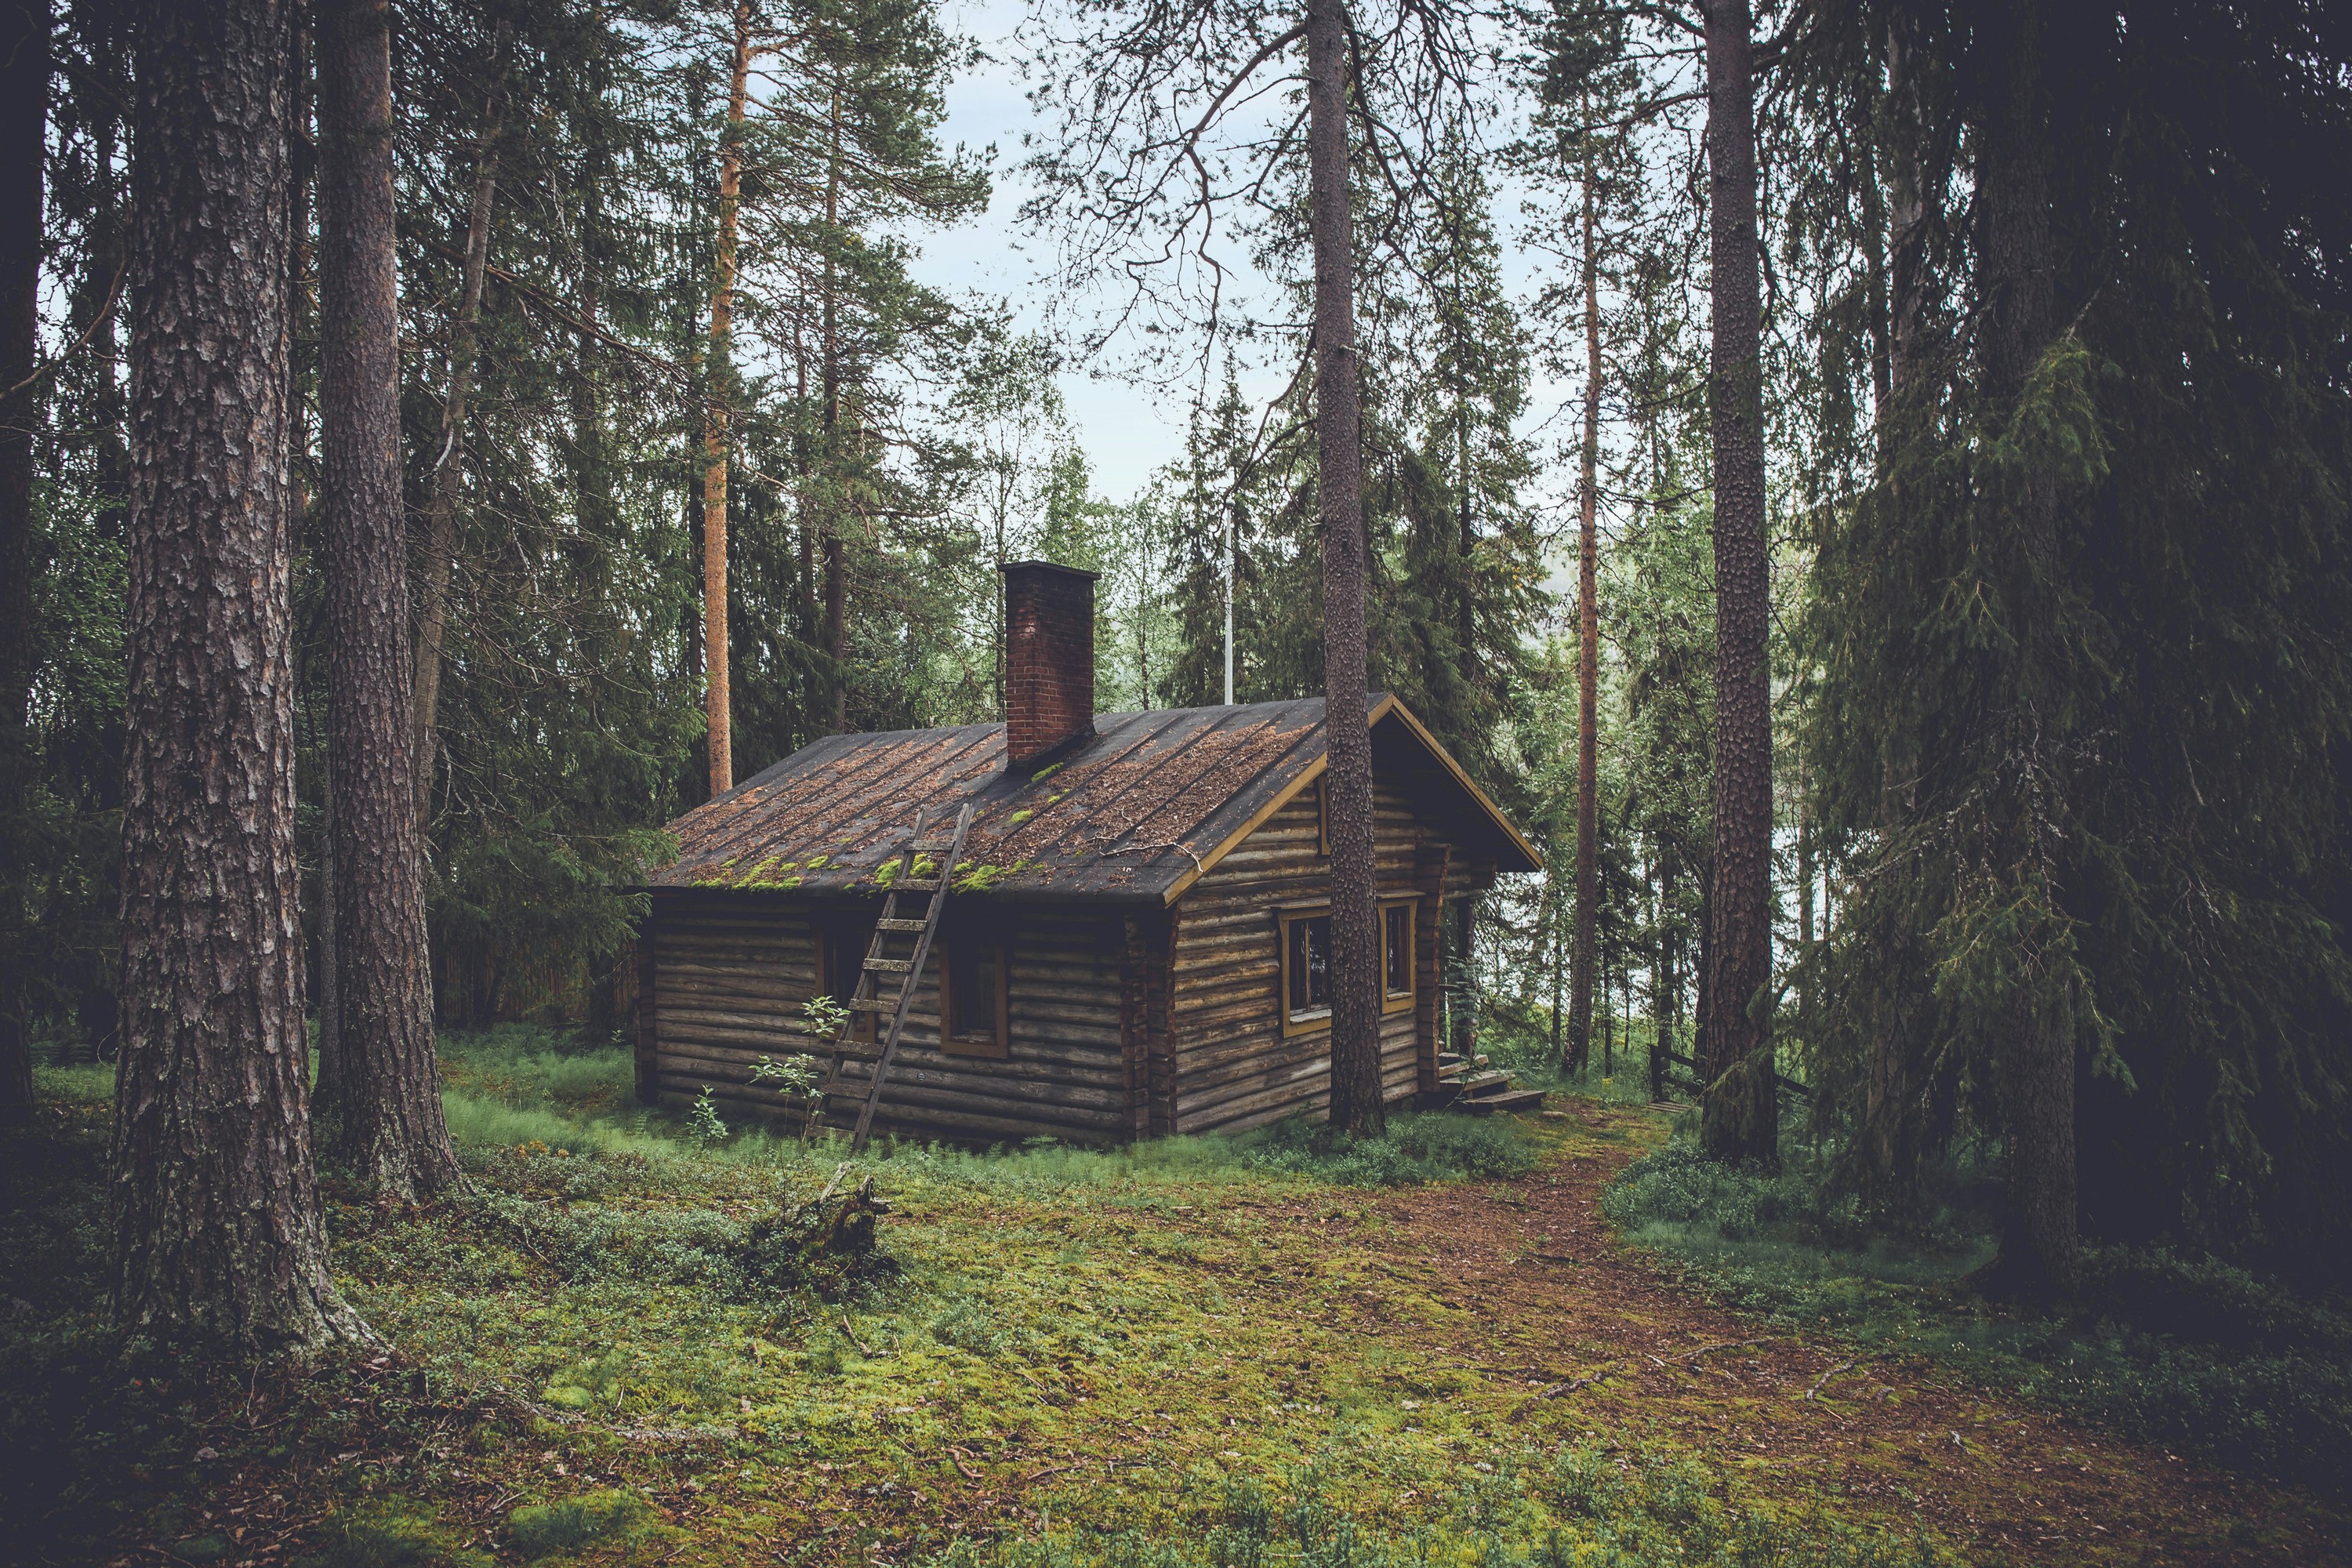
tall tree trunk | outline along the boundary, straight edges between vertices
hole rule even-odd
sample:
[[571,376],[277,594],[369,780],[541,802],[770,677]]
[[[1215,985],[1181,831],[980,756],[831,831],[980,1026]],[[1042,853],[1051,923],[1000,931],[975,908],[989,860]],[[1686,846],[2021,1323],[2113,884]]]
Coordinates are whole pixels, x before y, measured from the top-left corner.
[[1561,918],[1562,903],[1554,879],[1547,875],[1547,891],[1552,906],[1549,911],[1550,1021],[1550,1049],[1555,1060],[1565,1060],[1566,982],[1569,933]]
[[115,1314],[124,1330],[152,1342],[205,1342],[238,1355],[280,1355],[367,1335],[332,1285],[311,1163],[302,1011],[294,782],[289,531],[287,518],[289,272],[293,5],[289,0],[194,0],[148,13],[136,64],[131,423],[132,474],[126,628],[128,742],[122,876],[124,1036],[111,1133],[110,1220]]
[[420,825],[429,822],[432,787],[438,748],[437,703],[446,647],[449,597],[457,544],[457,500],[465,469],[463,448],[471,384],[478,356],[478,332],[499,166],[501,118],[498,99],[506,68],[508,30],[501,22],[495,52],[501,79],[487,106],[472,193],[457,309],[451,329],[440,435],[426,487],[425,550],[422,566],[422,604],[416,637],[412,726],[415,810]]
[[434,1044],[419,819],[415,806],[405,520],[400,455],[398,325],[388,0],[335,0],[319,10],[320,425],[331,774],[341,1081],[327,1121],[334,1158],[373,1192],[407,1201],[432,1195],[457,1180],[457,1164],[443,1114]]
[[1760,366],[1759,247],[1752,98],[1752,43],[1748,0],[1707,0],[1705,9],[1709,111],[1706,134],[1710,179],[1712,324],[1711,383],[1717,638],[1712,926],[1701,1145],[1715,1159],[1777,1162],[1777,1104],[1769,1032],[1750,1017],[1749,1006],[1769,981],[1770,965],[1771,735],[1767,636],[1769,616]]
[[[836,83],[831,97],[825,207],[827,246],[823,281],[821,355],[822,441],[826,486],[823,517],[823,648],[828,663],[829,730],[836,734],[846,731],[845,627],[845,564],[842,527],[846,485],[840,435],[843,371],[840,352],[835,247],[838,243],[838,210],[842,154],[842,111],[840,89]],[[1001,626],[1003,606],[1001,581],[998,593]]]
[[[1980,133],[1977,189],[1980,267],[1981,351],[1988,420],[1996,426],[2012,418],[2033,370],[2056,333],[2048,115],[2040,12],[2023,0],[2011,0],[1984,28],[1990,101]],[[2072,1296],[2079,1281],[2074,1111],[2075,1057],[2073,1031],[2034,984],[2045,961],[2038,932],[2027,931],[2016,967],[2023,979],[1997,1089],[2008,1137],[2008,1206],[1995,1277],[2022,1293]],[[2065,917],[2056,847],[2042,826],[2057,781],[2053,732],[2061,722],[2050,668],[2056,656],[2060,561],[2057,495],[2045,475],[2024,474],[2013,504],[2022,587],[2015,616],[2017,672],[2013,709],[2005,716],[2004,768],[2020,772],[2002,816],[2011,823],[2000,868],[2017,883],[2005,893],[2053,924]]]
[[[1903,40],[1899,21],[1891,18],[1885,41],[1888,142],[1882,163],[1887,172],[1886,237],[1888,287],[1885,383],[1878,413],[1876,458],[1880,474],[1887,482],[1906,402],[1918,381],[1917,343],[1925,314],[1925,208],[1919,169],[1921,127],[1917,62]],[[1903,1209],[1916,1194],[1918,1144],[1911,1136],[1913,1088],[1906,1043],[1895,1031],[1878,1030],[1869,1037],[1864,1069],[1864,1107],[1859,1131],[1861,1184],[1864,1200],[1880,1210]],[[1812,890],[1809,883],[1805,896],[1809,911]]]
[[41,404],[35,384],[44,190],[46,115],[50,71],[50,16],[47,0],[23,0],[0,10],[0,832],[8,841],[0,862],[0,1126],[30,1118],[33,1105],[25,888],[26,861],[22,837],[34,763],[29,707],[36,659],[33,639],[33,443]]
[[1352,284],[1352,228],[1349,205],[1346,9],[1343,0],[1307,0],[1306,20],[1310,213],[1314,278],[1315,391],[1323,576],[1328,774],[1324,784],[1330,839],[1331,1123],[1359,1133],[1379,1132],[1386,1126],[1379,1036],[1378,942],[1370,754],[1368,726],[1367,541],[1361,508],[1359,389]]
[[715,273],[709,326],[702,535],[705,683],[710,794],[715,796],[732,787],[728,567],[728,489],[730,402],[733,395],[731,338],[736,279],[742,141],[748,100],[748,72],[751,51],[751,0],[739,0],[735,9],[727,123],[722,137]]
[[1593,996],[1597,905],[1598,772],[1597,710],[1599,639],[1597,601],[1597,495],[1601,369],[1598,298],[1597,220],[1591,154],[1588,150],[1584,172],[1581,222],[1587,379],[1580,462],[1579,580],[1578,761],[1575,929],[1570,972],[1569,1037],[1566,1063],[1570,1071],[1582,1072],[1589,1064]]
[[[1810,954],[1816,937],[1815,898],[1818,850],[1812,782],[1807,759],[1801,751],[1797,769],[1797,799],[1798,825],[1796,847],[1800,952]],[[1811,982],[1798,987],[1797,1010],[1801,1039],[1808,1050],[1813,1043]]]
[[1886,367],[1880,417],[1883,426],[1906,387],[1916,382],[1917,346],[1926,314],[1926,201],[1919,161],[1922,123],[1917,61],[1902,38],[1898,22],[1890,22],[1886,43],[1890,138],[1885,163],[1888,174],[1885,250],[1887,255]]
[[328,1108],[343,1093],[341,1036],[341,942],[339,933],[339,902],[334,847],[338,836],[332,744],[321,748],[322,842],[319,867],[320,878],[318,993],[311,1000],[317,1015],[316,1063],[311,1088],[315,1133]]

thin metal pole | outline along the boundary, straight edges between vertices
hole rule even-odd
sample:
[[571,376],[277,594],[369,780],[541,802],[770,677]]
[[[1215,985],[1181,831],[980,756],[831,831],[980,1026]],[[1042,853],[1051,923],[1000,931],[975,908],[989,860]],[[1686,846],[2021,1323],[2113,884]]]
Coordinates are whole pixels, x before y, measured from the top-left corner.
[[1223,703],[1228,706],[1234,705],[1234,605],[1236,580],[1237,539],[1234,508],[1226,507],[1226,567],[1223,614]]

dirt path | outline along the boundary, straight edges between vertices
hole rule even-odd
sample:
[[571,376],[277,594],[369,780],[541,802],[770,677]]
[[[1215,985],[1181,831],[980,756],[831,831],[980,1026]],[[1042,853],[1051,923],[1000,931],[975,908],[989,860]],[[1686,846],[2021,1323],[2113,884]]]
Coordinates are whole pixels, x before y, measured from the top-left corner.
[[[1895,1523],[1916,1516],[1963,1548],[2021,1561],[2158,1563],[2346,1563],[2340,1523],[2305,1498],[2169,1455],[2121,1443],[2042,1411],[1960,1386],[1925,1363],[1889,1361],[1823,1338],[1798,1336],[1714,1305],[1665,1278],[1644,1255],[1619,1247],[1598,1210],[1600,1189],[1638,1150],[1578,1140],[1533,1175],[1509,1183],[1438,1186],[1394,1195],[1395,1251],[1428,1259],[1454,1281],[1490,1374],[1529,1389],[1517,1417],[1535,1434],[1656,1432],[1739,1472],[1759,1494],[1826,1493],[1845,1510]],[[1597,1131],[1624,1127],[1632,1117],[1581,1105],[1569,1113]]]

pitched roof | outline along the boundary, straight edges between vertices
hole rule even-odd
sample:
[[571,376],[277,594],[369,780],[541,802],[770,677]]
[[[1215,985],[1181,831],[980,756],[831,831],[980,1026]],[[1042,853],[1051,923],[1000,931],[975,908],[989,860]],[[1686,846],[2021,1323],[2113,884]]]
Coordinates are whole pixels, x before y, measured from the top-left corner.
[[[875,889],[872,875],[920,810],[941,824],[967,801],[976,806],[957,888],[1010,897],[1171,902],[1277,807],[1325,770],[1322,700],[1098,715],[1092,736],[1039,772],[1007,774],[1003,723],[824,737],[668,825],[681,853],[647,880],[650,887],[841,893]],[[1458,819],[1456,832],[1506,871],[1538,869],[1536,852],[1398,700],[1376,694],[1371,704],[1375,774]]]

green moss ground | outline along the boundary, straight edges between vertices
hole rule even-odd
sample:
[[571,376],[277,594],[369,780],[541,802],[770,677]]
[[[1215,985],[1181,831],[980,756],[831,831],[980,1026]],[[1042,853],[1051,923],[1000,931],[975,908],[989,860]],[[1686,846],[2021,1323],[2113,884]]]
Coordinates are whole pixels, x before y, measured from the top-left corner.
[[[986,1154],[898,1147],[863,1163],[893,1208],[880,1228],[883,1265],[857,1275],[785,1282],[762,1278],[745,1240],[756,1220],[822,1186],[840,1153],[743,1130],[703,1153],[628,1101],[625,1053],[572,1051],[546,1032],[510,1030],[451,1042],[448,1103],[470,1190],[414,1212],[333,1200],[338,1279],[388,1346],[287,1383],[206,1386],[170,1374],[127,1388],[107,1358],[96,1309],[102,1075],[43,1082],[57,1105],[34,1139],[10,1143],[0,1254],[21,1289],[0,1337],[10,1478],[1,1494],[36,1561],[308,1562],[326,1565],[536,1561],[835,1563],[1324,1565],[2076,1560],[2104,1544],[2070,1520],[2059,1552],[2033,1542],[2043,1466],[2069,1435],[2011,1446],[2017,1475],[1968,1470],[1933,1500],[1880,1405],[1802,1396],[1824,1352],[1795,1345],[1789,1362],[1658,1363],[1562,1393],[1558,1384],[1636,1343],[1663,1350],[1727,1334],[1632,1257],[1598,1268],[1597,1183],[1664,1130],[1631,1110],[1524,1122],[1415,1118],[1378,1145],[1336,1146],[1301,1128],[1244,1140],[1174,1140],[1110,1154],[1046,1145]],[[2305,1505],[2158,1477],[2169,1500],[2133,1504],[2126,1534],[2166,1561],[2236,1561],[2241,1549],[2304,1557],[2325,1528]],[[1865,1368],[1872,1387],[1911,1394],[1899,1367]],[[2112,1454],[2095,1463],[2102,1487],[2131,1467]]]

